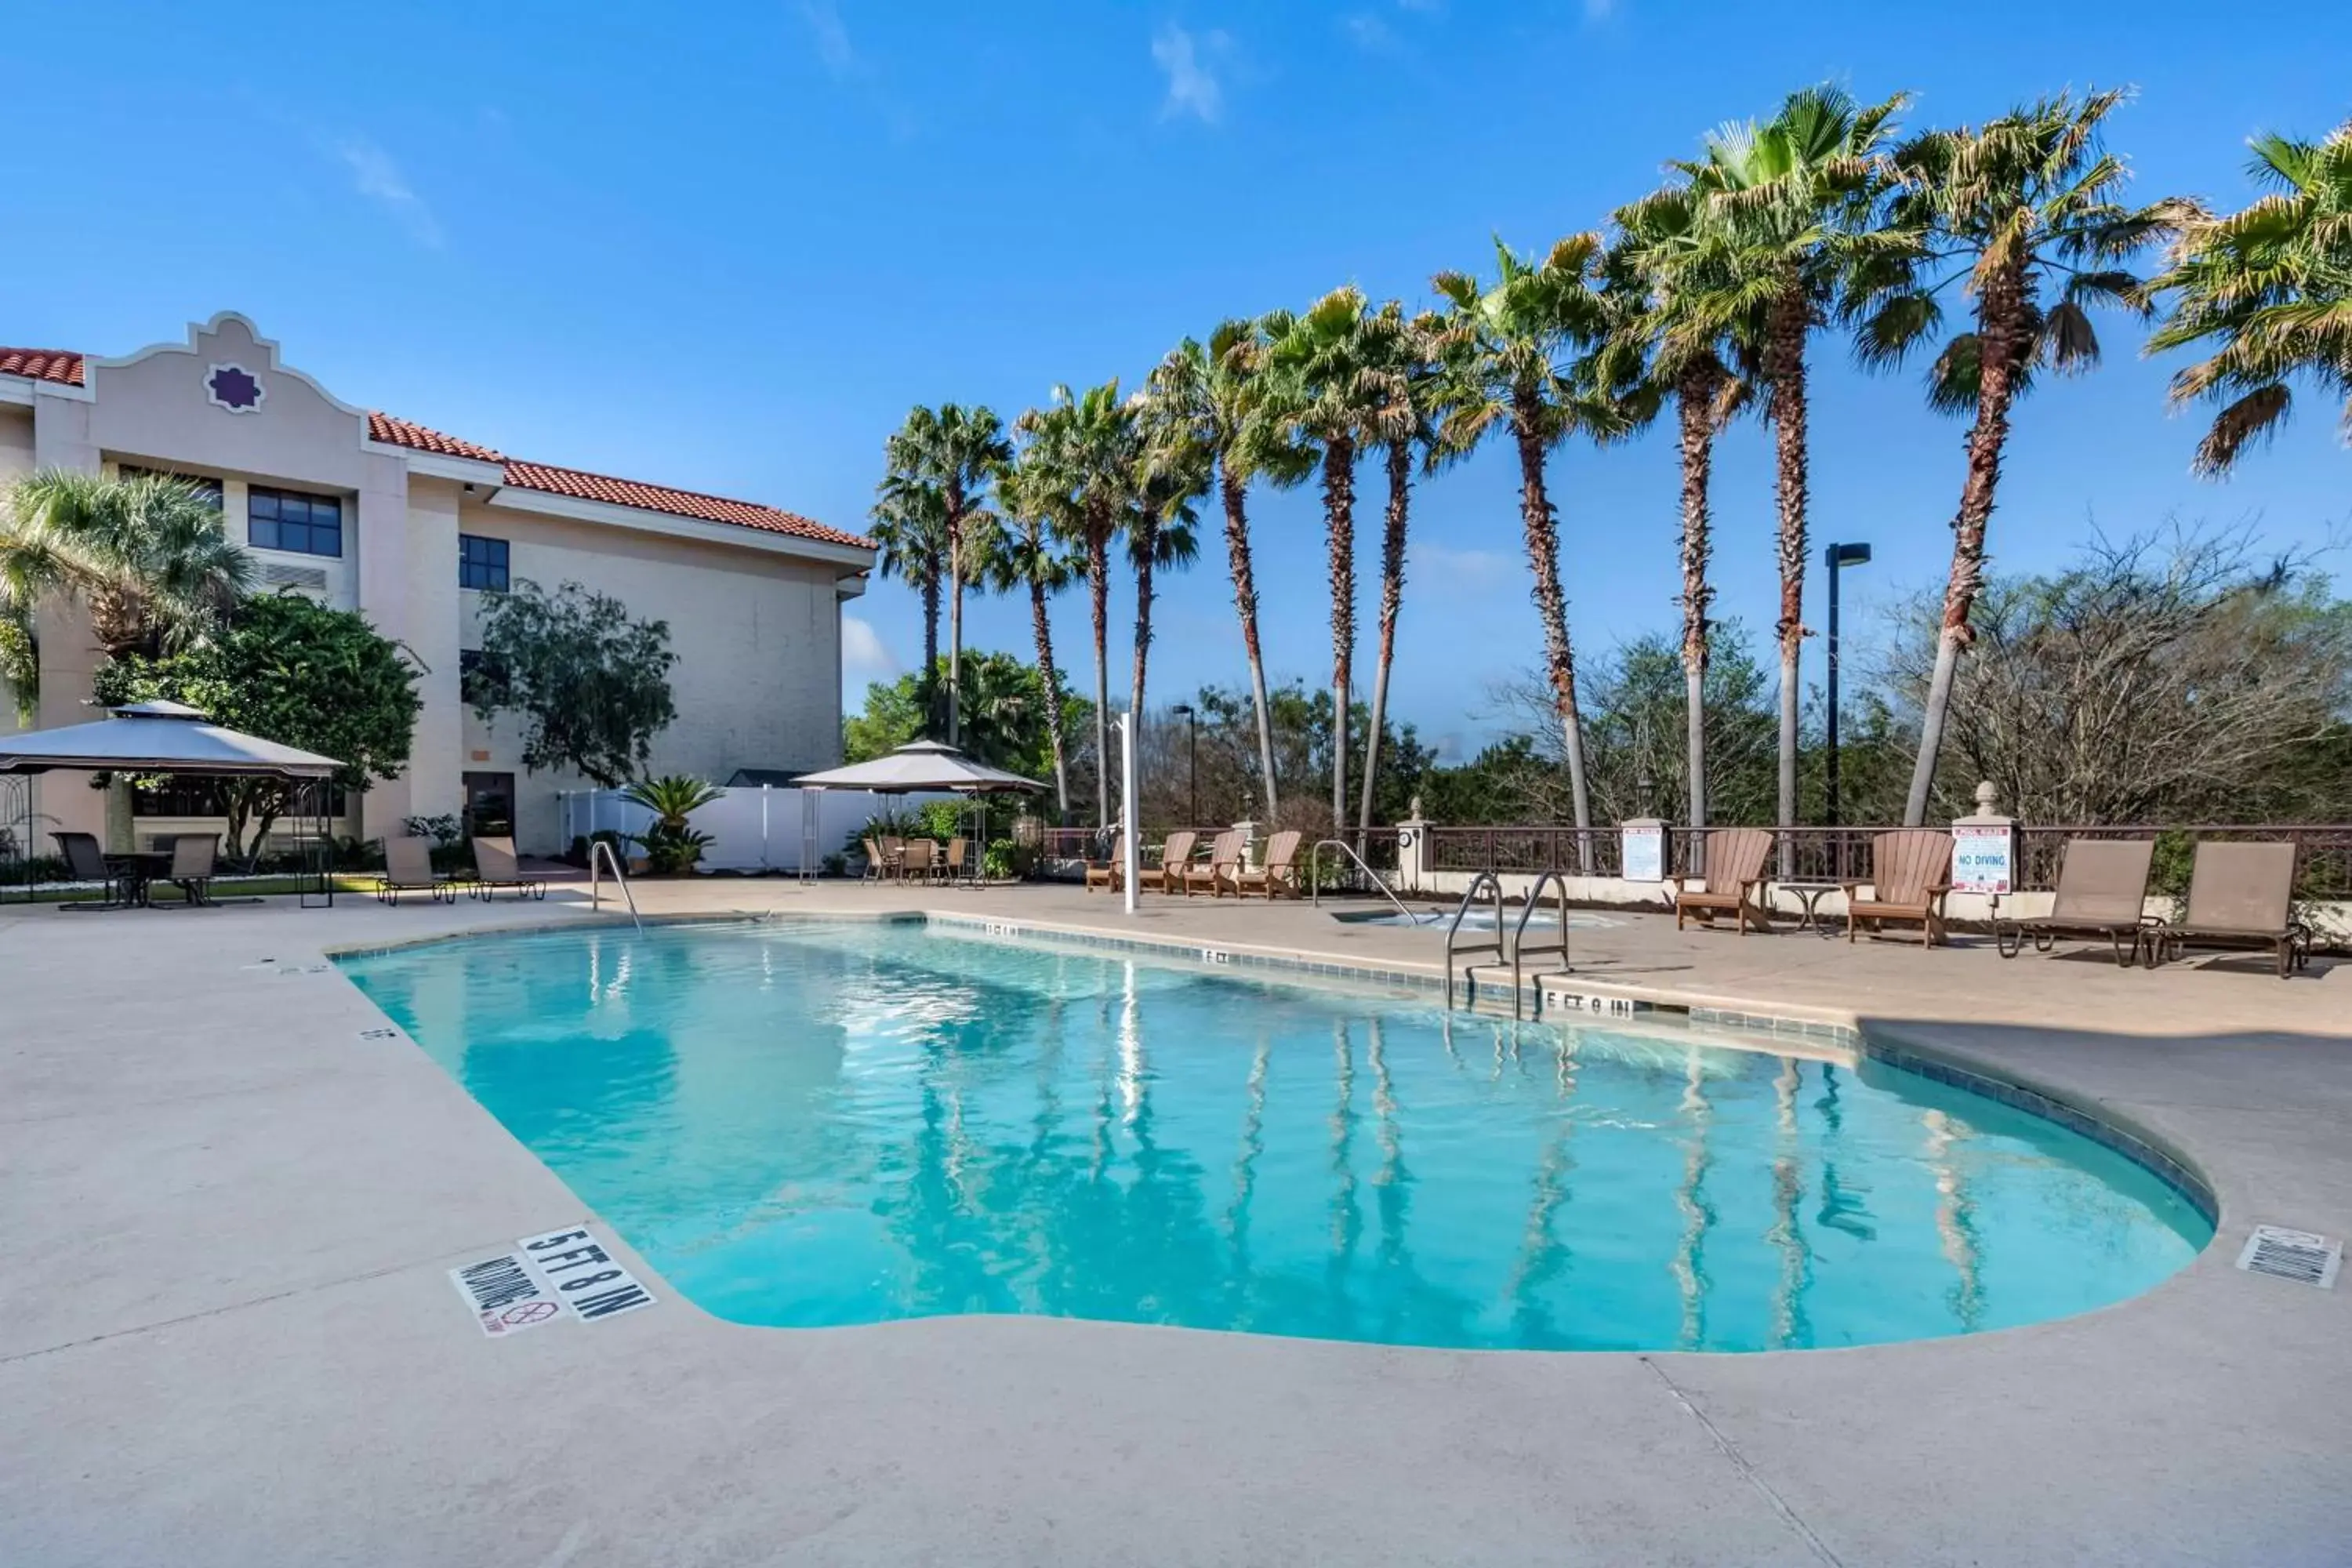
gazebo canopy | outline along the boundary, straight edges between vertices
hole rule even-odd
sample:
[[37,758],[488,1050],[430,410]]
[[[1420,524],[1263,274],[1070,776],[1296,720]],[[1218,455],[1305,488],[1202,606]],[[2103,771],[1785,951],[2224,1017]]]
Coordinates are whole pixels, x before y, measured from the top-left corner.
[[916,741],[868,762],[802,775],[795,783],[803,789],[864,790],[885,795],[940,791],[979,795],[985,794],[1042,791],[1045,786],[1035,780],[976,763],[957,749],[934,741]]
[[35,773],[56,770],[100,771],[222,776],[273,776],[292,779],[327,779],[343,766],[337,760],[215,725],[204,712],[177,703],[158,701],[113,707],[108,720],[0,737],[0,773]]

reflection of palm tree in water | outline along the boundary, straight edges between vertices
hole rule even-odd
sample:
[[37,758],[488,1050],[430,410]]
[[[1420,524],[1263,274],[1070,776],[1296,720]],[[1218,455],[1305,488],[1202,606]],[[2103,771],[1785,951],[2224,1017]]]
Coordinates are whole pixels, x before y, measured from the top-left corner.
[[1812,1103],[1825,1130],[1822,1142],[1821,1179],[1822,1201],[1816,1215],[1816,1225],[1867,1241],[1875,1239],[1876,1232],[1864,1200],[1843,1192],[1838,1177],[1837,1156],[1842,1148],[1843,1113],[1838,1068],[1833,1064],[1822,1065],[1823,1093]]
[[1569,1179],[1575,1167],[1570,1137],[1574,1123],[1568,1111],[1576,1086],[1574,1055],[1577,1039],[1572,1028],[1560,1034],[1556,1089],[1559,1103],[1552,1133],[1538,1163],[1519,1252],[1504,1291],[1511,1305],[1519,1344],[1529,1347],[1558,1347],[1565,1341],[1544,1305],[1543,1290],[1569,1267],[1573,1256],[1555,1237],[1556,1219],[1572,1195]]
[[1357,1118],[1352,1106],[1355,1077],[1352,1045],[1345,1018],[1334,1019],[1336,1084],[1335,1108],[1330,1122],[1332,1140],[1331,1168],[1338,1183],[1331,1206],[1329,1254],[1326,1268],[1328,1291],[1334,1314],[1332,1331],[1353,1339],[1354,1309],[1348,1286],[1363,1226],[1358,1181],[1353,1168],[1352,1144]]
[[1703,1347],[1706,1338],[1706,1295],[1707,1285],[1704,1262],[1704,1243],[1717,1216],[1702,1186],[1712,1162],[1708,1143],[1713,1110],[1706,1096],[1704,1061],[1700,1049],[1695,1047],[1688,1053],[1685,1092],[1678,1107],[1690,1131],[1685,1141],[1684,1179],[1675,1195],[1685,1224],[1674,1265],[1683,1310],[1679,1346],[1686,1351]]
[[[1233,1196],[1225,1214],[1229,1257],[1226,1288],[1229,1302],[1236,1307],[1246,1299],[1252,1281],[1249,1250],[1250,1209],[1255,1189],[1256,1163],[1264,1149],[1264,1124],[1272,1041],[1269,1035],[1260,1030],[1246,1084],[1245,1107],[1240,1144],[1234,1165]],[[1237,1327],[1244,1326],[1239,1311],[1229,1311],[1228,1321]]]
[[1376,1013],[1370,1019],[1368,1058],[1374,1075],[1373,1102],[1378,1123],[1378,1140],[1383,1159],[1373,1184],[1381,1228],[1380,1257],[1386,1289],[1387,1316],[1391,1332],[1399,1326],[1401,1311],[1415,1299],[1414,1282],[1406,1236],[1410,1196],[1410,1178],[1403,1162],[1402,1131],[1393,1081],[1388,1066],[1381,1017]]
[[1958,1279],[1946,1298],[1963,1331],[1976,1331],[1982,1321],[1982,1304],[1980,1242],[1973,1225],[1973,1204],[1953,1147],[1968,1135],[1965,1124],[1954,1122],[1944,1110],[1930,1109],[1921,1115],[1927,1135],[1924,1156],[1934,1169],[1938,1199],[1935,1220],[1944,1257],[1952,1266]]
[[1803,1193],[1797,1096],[1802,1080],[1796,1058],[1783,1058],[1781,1072],[1775,1082],[1780,1150],[1773,1162],[1774,1220],[1767,1237],[1781,1253],[1781,1272],[1775,1296],[1772,1349],[1804,1348],[1812,1344],[1811,1328],[1804,1311],[1803,1296],[1811,1280],[1811,1250],[1801,1231],[1799,1210]]

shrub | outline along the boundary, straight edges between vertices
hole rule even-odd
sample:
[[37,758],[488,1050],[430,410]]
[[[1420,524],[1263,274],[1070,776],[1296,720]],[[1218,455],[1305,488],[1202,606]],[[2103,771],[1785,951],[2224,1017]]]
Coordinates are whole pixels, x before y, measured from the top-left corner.
[[688,818],[693,812],[723,797],[721,792],[705,782],[682,773],[635,781],[622,792],[623,798],[655,813],[656,822],[639,837],[651,872],[656,875],[683,875],[691,871],[705,849],[714,841],[712,836],[691,827]]

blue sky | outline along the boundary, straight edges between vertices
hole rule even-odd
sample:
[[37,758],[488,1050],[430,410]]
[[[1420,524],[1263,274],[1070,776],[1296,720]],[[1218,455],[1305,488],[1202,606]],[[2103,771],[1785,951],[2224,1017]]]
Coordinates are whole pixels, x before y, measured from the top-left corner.
[[[1418,300],[1433,270],[1485,264],[1495,233],[1526,247],[1598,223],[1722,119],[1764,113],[1790,88],[1829,78],[1867,97],[1914,89],[1913,124],[1969,120],[2064,84],[2137,83],[2141,97],[2112,121],[2144,196],[2180,191],[2240,204],[2244,136],[2263,127],[2316,136],[2351,111],[2352,12],[2319,6],[2291,28],[2215,29],[2210,6],[2147,3],[2120,28],[2098,10],[1989,0],[1955,12],[1835,3],[1766,13],[1731,0],[1359,0],[1351,5],[861,5],[837,0],[668,7],[101,4],[24,8],[11,28],[19,75],[66,84],[0,152],[20,242],[0,252],[0,342],[123,353],[226,307],[245,310],[336,394],[535,458],[764,500],[855,528],[869,501],[883,437],[914,402],[988,402],[1010,417],[1060,382],[1135,381],[1179,338],[1230,315],[1304,302],[1342,281]],[[2126,533],[2166,520],[2256,521],[2273,544],[2318,544],[2352,517],[2332,413],[2312,398],[2284,438],[2222,486],[2187,474],[2199,422],[2164,411],[2164,365],[2140,361],[2133,325],[2105,321],[2106,367],[2039,393],[2021,412],[1992,542],[2000,568],[2050,566],[2097,527]],[[1475,741],[1487,684],[1534,658],[1508,455],[1498,448],[1420,489],[1394,704],[1428,734]],[[1941,578],[1963,428],[1924,411],[1914,375],[1863,378],[1828,342],[1815,352],[1815,538],[1867,538],[1878,561],[1848,584],[1862,605]],[[1589,652],[1675,620],[1675,453],[1663,434],[1603,454],[1570,447],[1554,460],[1574,636]],[[1256,500],[1270,664],[1277,677],[1328,671],[1319,510],[1305,492]],[[1723,609],[1763,627],[1773,614],[1770,480],[1762,433],[1745,426],[1722,443],[1716,489]],[[1153,686],[1164,697],[1243,673],[1215,532],[1162,604]],[[852,608],[859,676],[912,662],[920,639],[912,597],[886,583]],[[1025,607],[983,602],[969,616],[975,644],[1029,649]],[[1057,606],[1059,646],[1087,685],[1084,599]],[[1129,630],[1114,600],[1114,669]]]

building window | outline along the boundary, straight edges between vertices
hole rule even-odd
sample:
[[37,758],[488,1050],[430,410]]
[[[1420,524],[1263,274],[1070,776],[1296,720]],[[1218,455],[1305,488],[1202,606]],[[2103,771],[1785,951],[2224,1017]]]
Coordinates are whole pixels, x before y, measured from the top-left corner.
[[509,587],[509,542],[499,539],[460,534],[460,588],[504,593]]
[[223,481],[216,478],[172,472],[119,464],[117,476],[123,480],[144,479],[164,479],[173,480],[197,492],[216,511],[222,510],[224,503]]
[[341,502],[337,499],[251,487],[248,491],[248,540],[254,547],[330,557],[341,556]]
[[462,700],[485,706],[503,706],[509,693],[509,675],[504,661],[479,649],[461,649],[458,655]]

